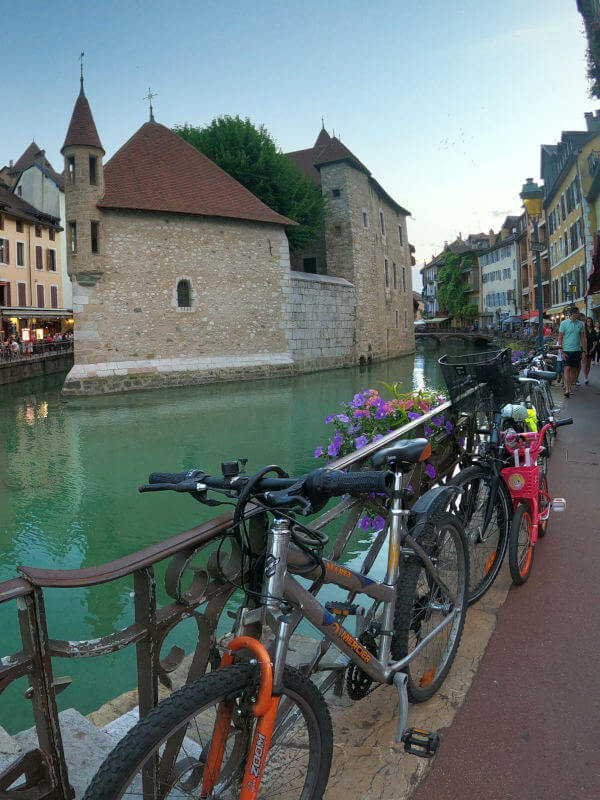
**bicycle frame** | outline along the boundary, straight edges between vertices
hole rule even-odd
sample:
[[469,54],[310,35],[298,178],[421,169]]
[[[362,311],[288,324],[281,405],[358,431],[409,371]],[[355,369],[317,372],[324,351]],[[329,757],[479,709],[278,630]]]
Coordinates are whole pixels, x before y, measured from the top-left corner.
[[[309,579],[333,584],[349,591],[352,597],[363,593],[377,604],[383,603],[382,629],[377,657],[371,653],[351,635],[322,604],[289,573],[310,563],[303,552],[289,549],[290,533],[288,521],[276,518],[269,532],[263,590],[266,600],[264,607],[269,612],[267,620],[276,636],[273,664],[275,692],[280,684],[291,634],[302,618],[307,619],[323,636],[363,670],[373,680],[379,683],[392,683],[395,674],[402,670],[423,648],[460,614],[456,597],[442,581],[430,558],[408,531],[406,521],[409,511],[402,507],[402,473],[395,474],[394,492],[392,496],[391,523],[388,529],[388,565],[384,581],[378,582],[333,561],[324,560],[325,576],[317,565],[308,571],[302,568],[302,574]],[[450,599],[445,617],[404,659],[390,663],[390,654],[397,582],[401,577],[401,555],[413,555],[420,557],[432,581],[440,587]],[[266,619],[263,608],[243,610],[235,635],[243,635],[247,625]],[[290,614],[286,606],[286,601],[297,609]],[[316,665],[325,652],[321,652],[315,660]],[[361,628],[361,615],[357,619],[357,628]]]

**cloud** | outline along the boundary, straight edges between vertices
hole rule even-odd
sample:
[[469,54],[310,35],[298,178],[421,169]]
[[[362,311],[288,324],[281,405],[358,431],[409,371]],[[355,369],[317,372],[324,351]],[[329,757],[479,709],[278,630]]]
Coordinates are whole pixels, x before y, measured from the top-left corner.
[[499,217],[505,217],[510,215],[513,213],[511,209],[507,209],[509,210],[494,210],[491,212],[492,216],[496,218]]

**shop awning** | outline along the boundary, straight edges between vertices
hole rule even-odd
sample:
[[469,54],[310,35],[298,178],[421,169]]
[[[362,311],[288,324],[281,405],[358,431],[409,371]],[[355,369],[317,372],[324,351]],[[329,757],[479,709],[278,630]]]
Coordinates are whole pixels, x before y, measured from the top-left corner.
[[438,318],[434,318],[426,320],[427,325],[428,324],[438,324],[446,321],[450,318],[448,317],[436,317]]
[[[537,310],[533,310],[535,311],[528,311],[521,315],[522,320],[528,320],[535,316],[536,320],[539,316],[539,311]],[[543,316],[547,316],[547,310],[543,310]]]
[[74,315],[71,309],[49,309],[14,307],[2,307],[3,317],[12,317],[20,319],[30,319],[34,318],[39,319],[70,318]]

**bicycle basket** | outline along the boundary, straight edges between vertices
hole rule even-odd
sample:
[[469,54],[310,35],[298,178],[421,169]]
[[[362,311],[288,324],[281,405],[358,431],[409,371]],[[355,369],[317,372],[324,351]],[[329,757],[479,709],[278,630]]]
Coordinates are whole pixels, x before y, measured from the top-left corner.
[[440,358],[439,362],[453,406],[460,412],[469,413],[479,412],[490,413],[498,412],[502,406],[515,401],[515,388],[511,358],[511,350],[508,348],[501,351],[481,353],[473,353],[463,356],[445,355]]

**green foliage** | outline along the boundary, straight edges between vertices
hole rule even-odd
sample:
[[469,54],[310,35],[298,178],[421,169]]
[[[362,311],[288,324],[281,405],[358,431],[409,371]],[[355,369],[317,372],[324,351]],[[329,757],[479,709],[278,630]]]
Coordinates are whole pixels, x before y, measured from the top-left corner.
[[298,227],[286,228],[291,250],[305,248],[322,228],[324,219],[324,200],[318,186],[303,176],[301,172],[277,147],[270,134],[264,126],[257,127],[247,118],[224,116],[214,119],[208,126],[201,128],[187,124],[174,126],[174,131],[227,172],[273,210],[299,223]]
[[471,319],[479,314],[476,306],[469,302],[469,296],[467,292],[468,285],[465,270],[471,267],[477,268],[476,256],[471,253],[458,255],[447,249],[442,255],[443,263],[438,275],[438,300],[440,309],[454,317],[463,320]]
[[[591,97],[600,98],[600,67],[590,48],[588,49],[586,54],[587,64],[587,76],[590,83],[589,93]],[[594,43],[596,46],[595,50],[599,49],[597,37]]]

